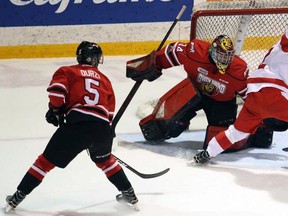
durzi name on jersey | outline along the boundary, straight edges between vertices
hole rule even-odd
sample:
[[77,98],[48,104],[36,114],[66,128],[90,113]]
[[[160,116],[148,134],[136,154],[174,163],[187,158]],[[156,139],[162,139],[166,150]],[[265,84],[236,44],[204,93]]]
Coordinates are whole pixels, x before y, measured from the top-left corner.
[[92,70],[80,70],[80,71],[82,75],[83,76],[87,77],[91,77],[95,78],[100,79],[100,76],[96,71]]
[[210,83],[210,84],[215,86],[219,93],[224,94],[226,89],[226,85],[220,82],[210,78],[210,77],[204,75],[200,73],[199,72],[197,79],[198,82],[201,83]]

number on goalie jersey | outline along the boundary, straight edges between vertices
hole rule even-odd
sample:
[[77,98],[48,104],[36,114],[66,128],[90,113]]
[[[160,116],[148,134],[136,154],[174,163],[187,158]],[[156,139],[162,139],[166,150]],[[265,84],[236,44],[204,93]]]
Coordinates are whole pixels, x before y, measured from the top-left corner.
[[[170,68],[176,66],[182,66],[189,77],[174,87],[162,97],[161,97],[152,114],[146,117],[140,121],[140,126],[143,134],[146,140],[155,141],[162,141],[170,138],[179,136],[184,130],[188,128],[191,119],[197,115],[197,111],[204,110],[208,123],[204,145],[204,149],[211,136],[225,129],[235,121],[237,113],[236,95],[240,95],[244,100],[247,87],[247,79],[249,71],[245,61],[235,54],[232,40],[227,35],[220,35],[211,43],[195,39],[187,43],[178,42],[169,44],[156,53],[156,67],[162,69]],[[266,147],[270,145],[273,131],[260,128],[258,130],[267,135],[267,142],[259,144]],[[251,138],[249,142],[240,144],[235,150],[241,149],[250,145],[259,145],[256,140]],[[181,103],[171,111],[171,105],[179,103],[179,98],[182,98]]]

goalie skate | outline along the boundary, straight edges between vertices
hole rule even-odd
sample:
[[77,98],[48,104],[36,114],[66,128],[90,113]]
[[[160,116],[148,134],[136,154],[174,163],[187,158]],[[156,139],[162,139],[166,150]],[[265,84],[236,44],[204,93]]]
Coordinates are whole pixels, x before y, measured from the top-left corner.
[[138,204],[138,200],[134,192],[133,188],[130,188],[130,189],[123,191],[122,190],[120,195],[119,193],[116,197],[116,200],[120,203],[122,203],[127,204],[130,208],[131,206],[134,210],[138,211],[140,210]]

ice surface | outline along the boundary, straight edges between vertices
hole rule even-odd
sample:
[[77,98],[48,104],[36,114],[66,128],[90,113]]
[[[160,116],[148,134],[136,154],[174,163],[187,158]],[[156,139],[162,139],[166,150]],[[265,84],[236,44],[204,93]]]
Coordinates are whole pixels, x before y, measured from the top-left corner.
[[[47,174],[42,184],[33,191],[15,211],[15,215],[28,216],[120,216],[126,215],[149,216],[159,215],[172,216],[269,216],[273,215],[286,216],[288,212],[288,159],[288,153],[282,152],[281,148],[288,146],[286,142],[288,138],[287,132],[275,133],[272,147],[268,149],[248,149],[241,152],[221,155],[211,161],[212,165],[195,167],[185,165],[199,149],[204,138],[204,129],[206,125],[206,121],[201,114],[191,121],[191,129],[180,136],[159,145],[153,145],[145,143],[138,125],[139,120],[135,115],[138,105],[152,99],[159,97],[179,81],[185,77],[185,72],[179,67],[168,70],[157,80],[153,82],[143,82],[128,108],[120,120],[116,128],[117,138],[114,143],[113,153],[134,168],[143,173],[154,173],[169,167],[171,171],[160,177],[152,179],[142,179],[130,171],[124,168],[127,175],[131,181],[138,196],[140,211],[136,212],[116,202],[115,196],[118,192],[107,180],[105,176],[90,160],[86,152],[82,152],[65,170],[56,168]],[[0,206],[4,208],[6,195],[13,193],[23,176],[44,148],[55,129],[52,125],[47,124],[44,118],[47,107],[48,99],[46,89],[52,75],[58,67],[76,63],[73,58],[56,59],[0,60],[0,96],[1,100],[0,125],[1,129],[0,138],[1,153],[0,160],[1,168],[0,189]],[[119,108],[135,82],[125,78],[125,61],[136,57],[123,56],[116,57],[105,57],[105,64],[99,67],[113,82]]]

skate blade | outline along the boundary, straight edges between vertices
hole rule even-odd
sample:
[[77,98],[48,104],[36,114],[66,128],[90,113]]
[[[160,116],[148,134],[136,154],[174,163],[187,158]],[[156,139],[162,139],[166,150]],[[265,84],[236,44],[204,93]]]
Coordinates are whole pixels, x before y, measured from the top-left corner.
[[122,199],[118,199],[117,201],[121,204],[122,204],[129,207],[130,208],[131,208],[136,211],[140,211],[140,209],[138,205],[138,202],[134,204],[132,204],[127,202]]
[[196,163],[195,160],[190,160],[192,161],[189,161],[185,164],[188,166],[200,167],[207,166],[209,163],[208,162],[204,163]]
[[14,212],[14,208],[8,204],[2,209],[5,214],[9,214]]
[[199,165],[194,161],[196,160],[191,160],[187,162],[186,165],[189,166],[194,166]]
[[140,209],[138,205],[138,203],[133,204],[125,202],[126,203],[121,203],[136,211],[140,211]]
[[132,205],[132,206],[135,211],[140,211],[140,209],[138,203],[134,203],[136,204],[129,204]]

